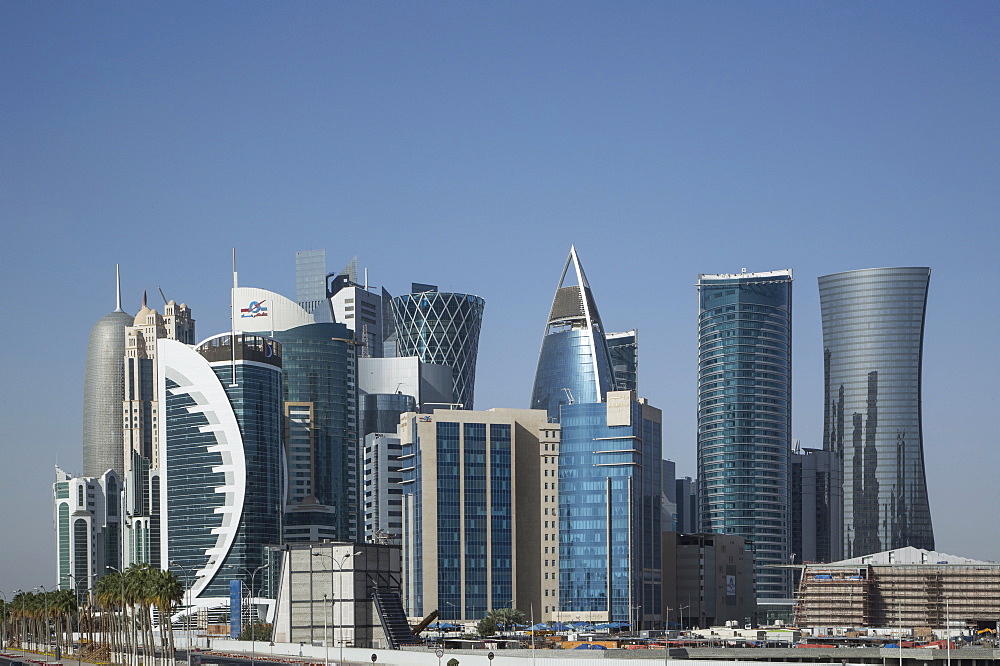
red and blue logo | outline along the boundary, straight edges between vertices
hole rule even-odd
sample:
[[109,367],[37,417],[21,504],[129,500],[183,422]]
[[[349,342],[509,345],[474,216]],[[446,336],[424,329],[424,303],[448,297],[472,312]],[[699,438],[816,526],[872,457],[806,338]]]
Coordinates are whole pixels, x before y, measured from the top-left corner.
[[241,318],[251,318],[263,316],[268,316],[268,308],[262,304],[266,301],[251,301],[247,308],[241,309]]

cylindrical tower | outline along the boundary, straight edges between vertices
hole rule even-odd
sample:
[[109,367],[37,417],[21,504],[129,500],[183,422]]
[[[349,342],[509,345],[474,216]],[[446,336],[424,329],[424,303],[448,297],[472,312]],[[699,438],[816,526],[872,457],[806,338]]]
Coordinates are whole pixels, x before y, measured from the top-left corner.
[[395,323],[396,357],[414,356],[426,363],[450,365],[453,369],[454,399],[469,410],[473,409],[476,365],[479,338],[485,302],[483,298],[468,294],[438,292],[435,286],[413,284],[414,292],[392,298],[392,315]]
[[824,448],[838,454],[843,470],[843,557],[848,558],[909,546],[931,550],[935,549],[925,477],[921,419],[921,373],[924,324],[930,269],[923,266],[856,270],[819,277],[819,286],[823,328],[825,381]]
[[791,527],[790,509],[791,355],[792,275],[790,270],[699,276],[698,453],[700,531],[733,534],[746,538],[754,550],[758,597],[779,598],[789,596],[787,571],[776,567],[789,563]]
[[124,397],[124,373],[125,329],[133,324],[134,317],[119,308],[99,319],[92,329],[88,343],[84,384],[83,409],[83,475],[87,477],[98,477],[111,468],[119,475],[124,474],[124,454],[122,408]]

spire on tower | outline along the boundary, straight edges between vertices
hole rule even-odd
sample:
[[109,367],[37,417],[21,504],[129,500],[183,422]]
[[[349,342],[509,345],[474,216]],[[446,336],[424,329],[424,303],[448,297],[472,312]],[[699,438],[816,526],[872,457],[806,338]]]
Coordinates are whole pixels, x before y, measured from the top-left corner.
[[122,308],[120,277],[120,272],[118,263],[116,265],[116,308],[113,312],[125,312]]

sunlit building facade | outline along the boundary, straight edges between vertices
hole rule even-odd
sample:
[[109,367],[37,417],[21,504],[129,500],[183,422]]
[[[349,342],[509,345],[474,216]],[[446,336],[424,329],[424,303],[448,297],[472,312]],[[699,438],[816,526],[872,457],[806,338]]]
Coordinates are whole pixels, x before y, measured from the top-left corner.
[[661,491],[662,413],[630,391],[608,393],[606,402],[563,405],[560,410],[561,439],[558,458],[559,612],[556,617],[563,621],[585,620],[629,622],[634,628],[660,626],[662,615]]

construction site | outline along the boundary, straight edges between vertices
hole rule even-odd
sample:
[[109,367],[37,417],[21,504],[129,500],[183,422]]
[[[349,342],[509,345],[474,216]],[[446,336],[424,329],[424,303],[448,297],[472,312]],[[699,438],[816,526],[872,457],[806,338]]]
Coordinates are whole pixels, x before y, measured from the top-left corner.
[[905,548],[829,564],[809,564],[804,566],[796,595],[795,622],[798,627],[861,628],[881,628],[895,631],[899,637],[944,630],[951,636],[983,631],[995,635],[1000,619],[1000,564],[973,560],[912,548]]

